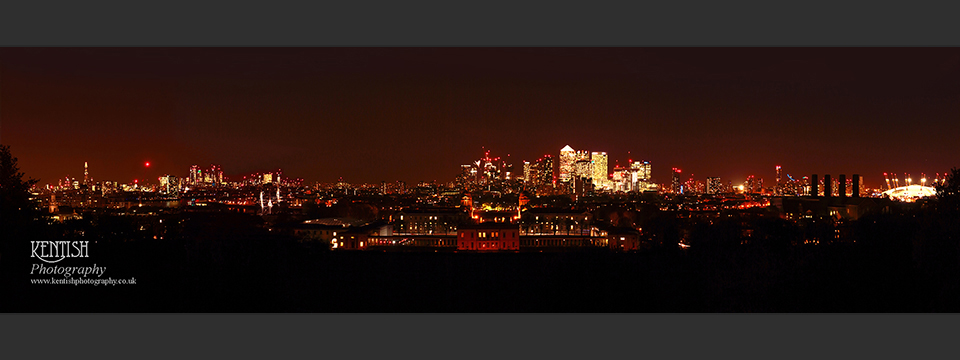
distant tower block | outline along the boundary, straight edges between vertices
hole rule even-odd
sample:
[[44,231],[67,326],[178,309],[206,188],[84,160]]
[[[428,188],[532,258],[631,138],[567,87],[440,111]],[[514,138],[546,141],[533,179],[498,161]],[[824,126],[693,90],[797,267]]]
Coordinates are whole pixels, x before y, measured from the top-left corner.
[[817,174],[812,174],[811,178],[810,193],[809,195],[814,197],[818,197],[819,195],[819,179]]
[[860,197],[860,183],[861,179],[859,174],[853,174],[852,177],[852,197],[856,198]]
[[831,177],[829,174],[825,174],[827,175],[824,175],[824,196],[827,197],[831,197],[832,195],[832,188]]
[[87,184],[89,180],[88,179],[88,163],[86,162],[84,162],[84,184]]
[[845,197],[846,195],[846,181],[845,174],[841,174],[839,175],[838,184],[839,196],[841,197]]
[[776,173],[776,177],[775,194],[779,196],[780,195],[782,195],[782,190],[781,192],[782,187],[781,182],[781,168],[780,164],[775,166]]

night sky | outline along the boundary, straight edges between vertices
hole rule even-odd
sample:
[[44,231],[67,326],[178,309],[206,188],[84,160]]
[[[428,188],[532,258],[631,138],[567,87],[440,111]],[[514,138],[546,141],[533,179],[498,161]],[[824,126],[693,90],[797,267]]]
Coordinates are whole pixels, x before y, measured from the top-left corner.
[[772,184],[776,164],[795,177],[816,174],[862,174],[868,187],[881,186],[883,172],[911,173],[914,179],[960,166],[960,48],[115,48],[0,48],[0,142],[9,145],[23,172],[45,184],[68,175],[82,180],[85,160],[94,179],[128,182],[168,174],[184,178],[190,165],[220,164],[228,177],[282,168],[285,176],[323,182],[378,183],[382,181],[451,181],[461,165],[473,162],[488,148],[492,155],[510,158],[520,172],[523,160],[532,161],[545,154],[556,156],[563,145],[610,154],[610,168],[631,158],[652,161],[654,181],[667,183],[670,169],[677,166],[700,180],[713,175],[736,184],[752,173]]

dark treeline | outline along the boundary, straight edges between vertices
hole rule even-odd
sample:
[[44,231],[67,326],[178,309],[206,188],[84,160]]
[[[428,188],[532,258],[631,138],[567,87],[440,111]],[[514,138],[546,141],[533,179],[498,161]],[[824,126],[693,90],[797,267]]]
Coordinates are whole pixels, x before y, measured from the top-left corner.
[[[622,254],[599,251],[503,254],[342,252],[317,243],[301,243],[292,238],[269,231],[258,216],[227,213],[191,214],[168,218],[179,225],[168,228],[164,240],[137,236],[139,226],[133,218],[109,215],[61,225],[26,236],[23,240],[46,238],[58,233],[57,239],[97,239],[88,262],[107,267],[107,277],[136,277],[138,285],[107,287],[52,285],[31,285],[27,281],[30,263],[26,257],[3,254],[4,275],[14,295],[3,302],[4,311],[139,312],[952,312],[959,310],[957,225],[929,208],[900,213],[867,215],[854,223],[857,241],[800,246],[791,241],[804,237],[803,229],[780,219],[757,218],[751,242],[743,244],[738,221],[721,222],[692,229],[690,249],[665,246],[639,253]],[[660,219],[662,237],[676,236],[681,230]]]

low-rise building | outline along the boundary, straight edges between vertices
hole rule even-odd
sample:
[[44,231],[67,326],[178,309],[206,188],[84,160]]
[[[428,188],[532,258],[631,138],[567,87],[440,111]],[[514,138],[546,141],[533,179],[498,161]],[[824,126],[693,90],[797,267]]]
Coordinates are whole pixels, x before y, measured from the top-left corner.
[[464,225],[457,229],[457,249],[463,251],[518,251],[520,247],[519,226],[506,223],[491,222],[474,225]]

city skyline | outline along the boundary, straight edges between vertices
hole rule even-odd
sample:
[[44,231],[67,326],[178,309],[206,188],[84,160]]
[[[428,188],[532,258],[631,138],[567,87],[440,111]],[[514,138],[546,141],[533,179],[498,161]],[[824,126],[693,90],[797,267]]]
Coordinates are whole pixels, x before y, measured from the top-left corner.
[[772,182],[776,165],[795,178],[816,174],[862,174],[867,187],[884,187],[882,173],[935,174],[957,166],[949,138],[960,129],[957,121],[959,94],[954,85],[960,77],[960,50],[941,48],[792,48],[653,48],[440,48],[418,49],[349,48],[261,49],[4,49],[0,66],[2,138],[18,154],[23,172],[47,185],[64,176],[81,177],[79,165],[88,161],[93,178],[127,182],[169,175],[183,177],[190,165],[220,164],[231,175],[278,169],[311,182],[378,183],[382,181],[450,181],[458,175],[458,166],[473,160],[481,149],[491,149],[514,165],[514,173],[546,154],[558,158],[560,148],[569,145],[578,150],[607,152],[609,170],[633,160],[649,160],[657,183],[668,182],[666,169],[679,168],[703,181],[712,176],[739,183],[752,174]]
[[[88,162],[84,162],[83,178],[74,177],[70,174],[54,178],[52,182],[37,182],[36,187],[43,188],[72,187],[70,181],[76,184],[89,184],[107,182],[118,184],[140,184],[165,185],[165,181],[168,177],[192,185],[202,182],[217,183],[251,183],[255,178],[270,184],[272,176],[279,178],[283,174],[283,169],[262,170],[225,176],[220,164],[210,164],[210,168],[194,164],[182,173],[166,173],[154,179],[146,177],[129,180],[94,178],[89,172]],[[703,176],[689,173],[681,175],[682,169],[672,167],[670,177],[661,179],[649,177],[652,166],[649,161],[638,159],[629,159],[625,165],[606,163],[607,153],[584,150],[577,150],[580,154],[598,156],[603,156],[601,164],[607,168],[604,189],[615,192],[642,191],[631,187],[621,188],[613,187],[613,183],[619,182],[621,172],[640,171],[640,180],[654,184],[666,190],[674,191],[672,183],[698,182],[705,187],[713,179],[719,179],[735,187],[739,183],[748,184],[756,178],[762,184],[764,176],[751,174],[742,179],[733,179],[714,176]],[[498,178],[510,179],[533,184],[539,181],[529,178],[531,161],[524,161],[520,164],[508,163],[506,159],[498,158],[488,158],[491,150],[486,150],[485,157],[470,164],[460,165],[461,172],[450,178],[440,180],[411,182],[411,184],[424,183],[451,184],[457,183],[463,176],[462,172],[469,167],[482,167],[481,163],[484,159],[496,161],[498,172],[505,171]],[[913,185],[924,185],[932,187],[945,179],[948,173],[944,172],[895,173],[884,173],[878,177],[883,181],[860,186],[865,189],[869,188],[883,191]],[[778,185],[785,185],[789,182],[805,183],[812,179],[817,179],[817,174],[800,174],[796,176],[785,172],[781,174],[782,166],[777,165],[773,170],[776,175],[767,186],[758,185],[756,190],[767,189],[776,193]],[[565,181],[561,179],[560,173],[562,169],[560,165],[551,163],[552,171],[544,172],[537,167],[534,171],[553,178],[554,186],[559,186],[572,180]],[[579,160],[591,163],[587,172],[595,178],[589,178],[599,190],[600,182],[594,177],[604,172],[593,165],[597,160]],[[408,182],[404,180],[383,180],[379,182],[351,182],[356,185],[375,185],[379,183]],[[341,178],[334,181],[314,181],[313,184],[352,183]],[[298,183],[303,183],[303,179],[297,177],[285,178]],[[623,173],[625,181],[629,181],[630,173]],[[863,174],[855,174],[863,185]],[[198,179],[194,174],[199,170],[203,172]],[[712,193],[705,188],[697,191],[703,193]],[[149,168],[151,163],[145,162],[143,168]],[[211,170],[216,174],[214,178],[209,178]],[[819,182],[823,185],[824,179],[820,178]],[[547,159],[555,156],[546,154]],[[823,177],[831,174],[818,174]],[[560,151],[568,149],[569,144]],[[842,177],[847,174],[835,174]]]

